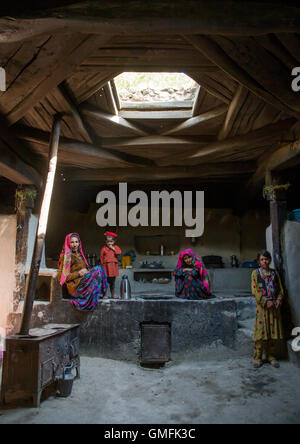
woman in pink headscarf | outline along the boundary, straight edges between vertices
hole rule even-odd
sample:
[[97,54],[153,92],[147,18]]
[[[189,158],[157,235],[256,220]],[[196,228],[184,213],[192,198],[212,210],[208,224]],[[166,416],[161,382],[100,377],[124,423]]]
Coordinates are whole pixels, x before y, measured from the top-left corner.
[[101,266],[97,266],[91,269],[90,268],[83,252],[80,238],[77,233],[71,233],[66,236],[64,245],[59,259],[57,277],[61,285],[67,284],[66,285],[68,292],[72,298],[71,303],[76,309],[83,311],[93,311],[96,307],[99,299],[104,297],[108,286],[107,278],[104,268]]
[[176,285],[175,287],[176,297],[192,300],[205,299],[212,297],[210,290],[210,283],[207,271],[204,265],[196,254],[191,249],[187,249],[180,253],[178,263],[174,273]]

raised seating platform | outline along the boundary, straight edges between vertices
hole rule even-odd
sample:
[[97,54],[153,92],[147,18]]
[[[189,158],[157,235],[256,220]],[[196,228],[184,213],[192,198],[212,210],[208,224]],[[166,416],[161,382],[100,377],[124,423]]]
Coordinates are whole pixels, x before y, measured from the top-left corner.
[[[141,346],[141,327],[143,323],[169,324],[171,331],[171,357],[178,353],[183,355],[209,347],[218,348],[219,346],[235,349],[239,347],[239,335],[243,325],[239,322],[255,317],[255,298],[249,296],[249,286],[251,270],[239,269],[235,270],[229,269],[215,270],[211,273],[213,290],[217,298],[205,301],[189,301],[176,298],[174,280],[168,284],[139,283],[133,280],[133,270],[121,270],[119,283],[123,274],[128,274],[132,287],[133,298],[129,300],[104,300],[100,302],[96,310],[91,313],[77,311],[63,296],[62,289],[57,280],[55,271],[51,269],[44,269],[40,272],[41,277],[47,276],[51,279],[49,302],[35,301],[32,318],[32,328],[51,323],[81,324],[80,340],[82,353],[94,356],[124,360],[135,361],[139,360]],[[21,304],[17,313],[10,314],[10,323],[13,333],[17,331],[21,316],[22,308]],[[250,334],[246,334],[245,339],[247,343],[251,342]],[[225,282],[230,283],[234,288],[226,288]],[[224,284],[223,291],[220,291],[222,281]],[[239,278],[234,282],[234,276]]]

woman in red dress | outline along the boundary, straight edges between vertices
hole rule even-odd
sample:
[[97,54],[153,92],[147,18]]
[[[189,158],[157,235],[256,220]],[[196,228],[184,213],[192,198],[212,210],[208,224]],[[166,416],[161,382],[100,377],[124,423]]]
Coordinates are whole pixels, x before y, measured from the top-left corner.
[[120,248],[115,244],[115,240],[118,236],[114,233],[110,232],[105,232],[106,240],[106,246],[103,247],[101,251],[100,258],[101,263],[105,270],[111,293],[111,297],[115,299],[117,297],[115,293],[115,281],[117,276],[119,276],[118,263],[118,257],[122,253]]

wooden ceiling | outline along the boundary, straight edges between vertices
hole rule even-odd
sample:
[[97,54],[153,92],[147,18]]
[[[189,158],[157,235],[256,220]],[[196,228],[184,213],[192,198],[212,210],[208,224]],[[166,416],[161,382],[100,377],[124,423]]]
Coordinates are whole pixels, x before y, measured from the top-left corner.
[[[0,92],[1,138],[0,154],[9,149],[12,166],[18,161],[17,180],[38,183],[25,166],[39,172],[48,155],[48,146],[54,114],[63,113],[63,120],[59,153],[59,165],[67,180],[80,180],[105,182],[132,181],[152,181],[182,178],[213,178],[217,181],[234,176],[254,178],[277,149],[281,149],[298,139],[297,124],[300,117],[300,97],[291,88],[291,70],[300,63],[299,9],[287,6],[270,14],[270,2],[259,2],[257,11],[253,13],[253,2],[244,5],[244,10],[231,1],[231,14],[218,2],[183,2],[194,8],[181,17],[176,8],[184,3],[177,0],[173,9],[164,1],[165,9],[159,17],[157,9],[153,9],[153,17],[146,20],[143,9],[135,8],[132,1],[127,5],[133,16],[132,20],[119,2],[101,2],[101,6],[86,7],[86,16],[80,16],[85,1],[78,6],[35,13],[32,17],[0,17],[0,66],[6,69],[7,91]],[[192,110],[157,111],[121,110],[113,92],[113,79],[123,71],[158,72],[183,72],[195,80],[200,87]],[[233,20],[237,13],[244,24],[243,28]],[[115,13],[123,11],[123,15],[113,17],[112,4],[115,4]],[[207,14],[195,16],[191,11],[203,11]],[[8,174],[7,169],[0,167],[0,174]]]

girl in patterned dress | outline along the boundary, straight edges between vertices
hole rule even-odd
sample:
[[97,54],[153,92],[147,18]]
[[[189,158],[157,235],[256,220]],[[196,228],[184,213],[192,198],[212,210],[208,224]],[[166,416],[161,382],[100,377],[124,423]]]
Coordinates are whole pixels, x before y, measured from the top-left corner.
[[272,259],[270,253],[264,250],[259,253],[257,257],[257,261],[259,265],[258,269],[253,271],[251,280],[252,284],[252,294],[256,299],[257,305],[255,327],[253,337],[255,342],[254,365],[255,369],[261,367],[263,363],[262,358],[263,351],[265,348],[267,361],[277,369],[279,366],[275,356],[276,341],[283,339],[283,330],[280,309],[284,297],[284,293],[280,278],[276,271],[270,268],[270,264]]
[[201,299],[207,299],[211,297],[210,288],[210,281],[205,266],[192,250],[188,249],[180,253],[178,263],[174,273],[175,279],[175,289],[176,297],[184,299],[194,300]]
[[66,236],[64,245],[59,259],[57,277],[61,285],[67,284],[66,285],[68,292],[72,298],[70,301],[75,308],[81,311],[93,311],[96,307],[99,299],[103,298],[106,292],[108,285],[105,270],[101,265],[90,269],[83,252],[79,235],[76,233],[71,233]]

